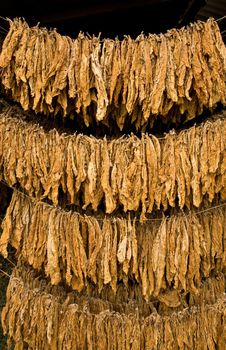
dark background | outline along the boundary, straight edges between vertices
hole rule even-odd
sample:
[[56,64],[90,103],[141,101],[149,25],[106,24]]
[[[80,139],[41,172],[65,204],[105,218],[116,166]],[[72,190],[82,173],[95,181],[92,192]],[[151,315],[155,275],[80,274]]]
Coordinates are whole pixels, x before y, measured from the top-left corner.
[[[226,0],[122,0],[55,0],[41,0],[37,1],[27,0],[21,0],[16,2],[11,0],[0,0],[0,16],[13,18],[17,16],[25,18],[29,25],[36,25],[39,21],[41,26],[45,26],[49,28],[56,27],[61,34],[67,34],[75,38],[80,31],[91,34],[97,34],[101,32],[103,37],[109,37],[113,38],[117,36],[130,35],[134,37],[142,32],[147,33],[154,32],[158,33],[163,32],[170,28],[183,26],[196,19],[201,19],[205,20],[209,17],[219,18],[226,15]],[[0,20],[1,32],[4,36],[4,31],[9,25],[2,19]],[[226,20],[220,22],[222,32],[226,26]]]

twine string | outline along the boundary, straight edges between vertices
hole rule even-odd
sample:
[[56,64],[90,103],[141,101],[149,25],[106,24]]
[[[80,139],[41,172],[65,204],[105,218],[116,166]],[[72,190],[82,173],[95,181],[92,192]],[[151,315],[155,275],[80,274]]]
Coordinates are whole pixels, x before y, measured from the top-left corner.
[[[47,203],[37,198],[32,197],[28,195],[20,190],[14,187],[9,185],[4,179],[1,179],[0,182],[7,186],[7,187],[12,189],[14,191],[19,193],[25,197],[30,199],[32,201],[37,203],[41,203],[45,206],[52,209],[61,209],[60,206],[55,206]],[[190,211],[189,214],[185,214],[183,210],[180,210],[180,213],[182,213],[184,217],[188,217],[192,215],[193,214],[198,215],[221,208],[226,206],[226,202],[219,204],[208,208],[197,211]],[[160,222],[164,219],[162,218],[147,218],[143,220],[145,221],[144,222],[148,221],[149,222],[159,221]],[[99,223],[99,221],[101,222],[105,220],[106,218],[105,216],[105,219],[95,218]],[[117,218],[109,217],[108,220],[113,221]],[[165,219],[170,221],[170,217],[166,217]],[[140,219],[135,219],[135,221],[140,222]],[[79,215],[82,215],[80,212]],[[122,216],[121,219],[124,219]]]

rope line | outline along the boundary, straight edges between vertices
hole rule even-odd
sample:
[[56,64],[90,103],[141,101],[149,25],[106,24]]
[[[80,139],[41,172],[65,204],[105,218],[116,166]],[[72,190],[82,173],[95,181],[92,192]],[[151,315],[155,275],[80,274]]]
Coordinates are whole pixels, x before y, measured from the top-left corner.
[[10,275],[4,271],[5,270],[0,269],[0,272],[4,273],[2,274],[8,277],[9,278],[12,276]]
[[215,20],[217,22],[219,22],[226,18],[226,15],[223,16]]
[[[57,209],[65,211],[66,213],[71,211],[67,211],[59,206],[54,206],[34,197],[32,197],[21,191],[12,186],[9,185],[5,180],[1,179],[0,182],[7,186],[7,187],[12,189],[14,191],[19,193],[25,197],[36,203],[41,203],[45,206],[52,209]],[[180,209],[179,213],[183,214],[184,217],[188,217],[192,215],[192,214],[199,215],[209,211],[212,211],[226,206],[226,202],[225,202],[218,205],[212,206],[208,208],[197,211],[190,211],[190,213],[186,215],[182,209]],[[153,222],[157,221],[161,222],[164,218],[147,218],[143,221]],[[103,222],[106,218],[111,221],[115,221],[116,217],[105,217],[104,219],[96,218],[95,216],[95,220],[99,222]],[[89,215],[78,213],[78,214],[82,216],[83,215],[88,217],[91,215]],[[170,218],[168,215],[165,219],[168,221]],[[141,221],[139,219],[135,219],[136,223]],[[124,219],[124,217],[120,217],[120,219]],[[175,217],[175,214],[171,215]]]
[[[214,19],[215,22],[220,22],[226,18],[226,15],[223,16],[217,19]],[[8,23],[9,23],[10,20],[11,19],[6,17],[0,16],[0,18]],[[101,43],[104,43],[105,41],[105,39],[100,39],[101,33],[102,32],[100,32],[97,37]],[[0,29],[2,29],[4,34],[8,34],[8,30],[5,28],[1,26],[0,25]],[[92,39],[92,35],[88,34],[90,33],[85,33],[85,35],[91,39]],[[111,40],[117,40],[118,42],[122,42],[122,40],[119,40],[117,37],[114,39]],[[138,38],[142,35],[144,35],[143,32],[136,38]],[[41,25],[40,24],[40,22],[37,22],[37,26]],[[194,19],[194,21],[190,23],[194,23],[198,21],[197,20],[195,21]],[[149,33],[154,35],[156,34],[154,31],[153,33]],[[125,35],[125,37],[128,37],[130,35]],[[222,31],[221,34],[222,34],[226,31]],[[209,17],[206,19],[207,20]],[[204,19],[203,21],[205,21]]]

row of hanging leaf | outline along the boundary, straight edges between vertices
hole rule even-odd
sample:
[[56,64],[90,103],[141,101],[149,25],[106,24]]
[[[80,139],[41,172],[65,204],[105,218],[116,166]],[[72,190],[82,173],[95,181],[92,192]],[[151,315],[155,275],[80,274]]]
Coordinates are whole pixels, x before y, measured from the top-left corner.
[[[114,306],[102,300],[94,299],[74,298],[71,294],[66,297],[64,292],[58,290],[51,294],[53,287],[49,286],[39,278],[34,278],[32,270],[22,267],[16,267],[10,279],[7,294],[7,301],[2,313],[2,321],[4,332],[8,334],[8,344],[14,343],[17,350],[26,348],[44,350],[104,350],[108,349],[117,350],[138,350],[142,349],[147,350],[164,349],[171,350],[198,349],[225,349],[226,319],[225,315],[226,307],[225,299],[221,297],[215,300],[214,304],[203,303],[197,306],[187,308],[180,312],[171,314],[171,316],[161,316],[156,312],[152,312],[146,317],[139,316],[139,306],[134,305],[134,309],[130,309],[128,304]],[[206,299],[208,301],[208,290],[206,290]],[[125,310],[119,313],[117,309]]]
[[87,126],[95,120],[106,125],[115,124],[121,129],[127,124],[135,124],[136,128],[144,130],[147,125],[151,126],[158,115],[165,120],[181,121],[181,115],[185,115],[182,120],[194,118],[202,112],[204,108],[212,108],[219,102],[226,104],[226,88],[225,79],[226,63],[225,59],[226,51],[217,23],[212,19],[205,22],[199,21],[179,30],[171,29],[166,34],[145,36],[141,34],[135,41],[126,36],[122,41],[106,39],[102,41],[99,37],[87,37],[81,34],[74,40],[66,36],[62,36],[55,30],[48,31],[44,28],[34,27],[30,28],[25,21],[18,19],[10,21],[10,28],[3,45],[0,57],[1,81],[6,90],[10,91],[13,99],[19,102],[25,110],[32,109],[37,112],[75,117],[75,124],[83,120]]
[[145,220],[145,215],[156,209],[167,209],[171,207],[189,208],[193,205],[198,207],[205,202],[212,203],[215,195],[219,194],[222,200],[226,200],[226,115],[224,110],[217,120],[209,121],[182,131],[178,134],[170,132],[164,138],[159,140],[155,136],[144,134],[139,138],[133,135],[110,140],[96,138],[80,134],[70,135],[60,134],[54,129],[46,131],[37,124],[26,122],[19,118],[13,118],[14,109],[5,109],[0,115],[0,175],[10,186],[19,185],[29,196],[41,199],[49,198],[55,206],[59,205],[60,192],[67,204],[74,204],[83,209],[91,208],[96,211],[104,203],[106,213],[111,213],[122,208],[124,212],[132,211],[141,212],[141,220]]
[[198,215],[193,212],[186,216],[182,213],[174,215],[167,219],[163,217],[162,221],[153,221],[142,224],[129,218],[110,218],[106,217],[101,221],[92,216],[84,216],[74,212],[67,212],[47,205],[41,202],[36,203],[26,196],[15,191],[2,225],[3,231],[0,240],[0,252],[7,258],[7,247],[10,243],[17,251],[18,258],[39,270],[43,268],[46,274],[54,285],[64,281],[75,290],[80,291],[86,289],[90,282],[94,283],[100,294],[105,285],[111,286],[112,290],[116,294],[119,282],[123,282],[127,287],[130,279],[135,281],[139,284],[145,299],[158,296],[163,292],[173,288],[179,291],[195,293],[201,285],[203,278],[209,277],[214,272],[223,271],[226,267],[226,205]]

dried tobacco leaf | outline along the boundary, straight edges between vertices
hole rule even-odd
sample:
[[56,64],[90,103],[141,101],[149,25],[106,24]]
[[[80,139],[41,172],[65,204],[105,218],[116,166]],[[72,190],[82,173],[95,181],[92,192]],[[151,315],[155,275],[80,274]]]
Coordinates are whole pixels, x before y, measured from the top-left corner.
[[13,186],[17,183],[25,190],[29,196],[39,199],[49,198],[56,207],[59,203],[59,195],[62,188],[67,204],[81,205],[83,209],[91,208],[96,211],[104,201],[106,213],[113,213],[121,204],[124,212],[141,210],[141,221],[145,219],[146,214],[162,207],[165,210],[176,205],[178,200],[180,209],[194,205],[198,207],[207,200],[210,204],[218,192],[223,200],[225,196],[226,166],[225,135],[226,124],[224,111],[214,122],[208,121],[202,124],[178,133],[170,132],[162,140],[146,134],[139,138],[134,135],[108,140],[85,136],[81,134],[71,135],[59,134],[58,130],[45,131],[37,125],[30,122],[23,121],[19,118],[13,118],[14,110],[5,109],[0,116],[0,140],[1,144],[0,153],[0,177],[7,181],[9,185]]
[[[7,293],[7,301],[2,313],[2,321],[4,332],[8,334],[9,343],[13,341],[17,349],[21,349],[27,346],[32,349],[79,349],[104,350],[108,348],[121,350],[156,349],[157,345],[161,349],[169,349],[202,348],[214,348],[224,349],[225,339],[225,299],[221,294],[210,304],[202,302],[194,306],[187,307],[178,312],[174,312],[169,316],[160,314],[156,311],[149,309],[147,314],[143,315],[139,308],[140,303],[131,301],[127,303],[113,303],[95,298],[90,298],[66,293],[61,289],[49,285],[30,269],[21,266],[15,268],[9,282]],[[162,296],[163,300],[167,303],[169,299],[175,299],[173,291],[171,295]]]
[[15,190],[2,225],[3,232],[0,238],[0,253],[7,258],[7,248],[9,244],[15,248],[19,259],[40,270],[44,268],[46,276],[50,277],[51,283],[55,285],[65,280],[67,284],[77,291],[86,290],[88,284],[92,283],[99,288],[97,293],[101,294],[105,286],[114,291],[113,295],[117,294],[120,283],[127,286],[129,280],[137,282],[146,300],[160,295],[170,289],[174,288],[180,293],[185,292],[198,293],[203,279],[209,277],[214,273],[224,272],[225,264],[226,210],[225,206],[197,214],[192,210],[188,216],[182,213],[158,220],[146,221],[141,223],[129,215],[125,218],[101,217],[82,215],[76,212],[70,212],[54,207],[42,202],[37,202]]
[[[226,104],[225,68],[226,70],[225,48],[217,22],[211,19],[205,22],[196,22],[178,30],[173,28],[166,33],[158,35],[152,34],[145,36],[141,34],[134,40],[126,36],[122,41],[105,39],[101,40],[99,36],[88,37],[81,33],[74,39],[61,35],[54,30],[36,27],[29,28],[26,22],[20,19],[10,21],[10,29],[3,43],[2,50],[0,55],[1,81],[3,86],[10,91],[13,99],[21,104],[24,110],[32,109],[37,113],[58,116],[62,115],[66,117],[80,115],[74,119],[77,124],[81,119],[87,127],[94,121],[110,126],[113,122],[121,130],[127,125],[134,124],[137,129],[144,131],[148,125],[152,127],[156,115],[161,118],[179,122],[178,109],[184,120],[195,118],[206,108],[212,109],[219,102]],[[90,109],[93,114],[91,118]]]

